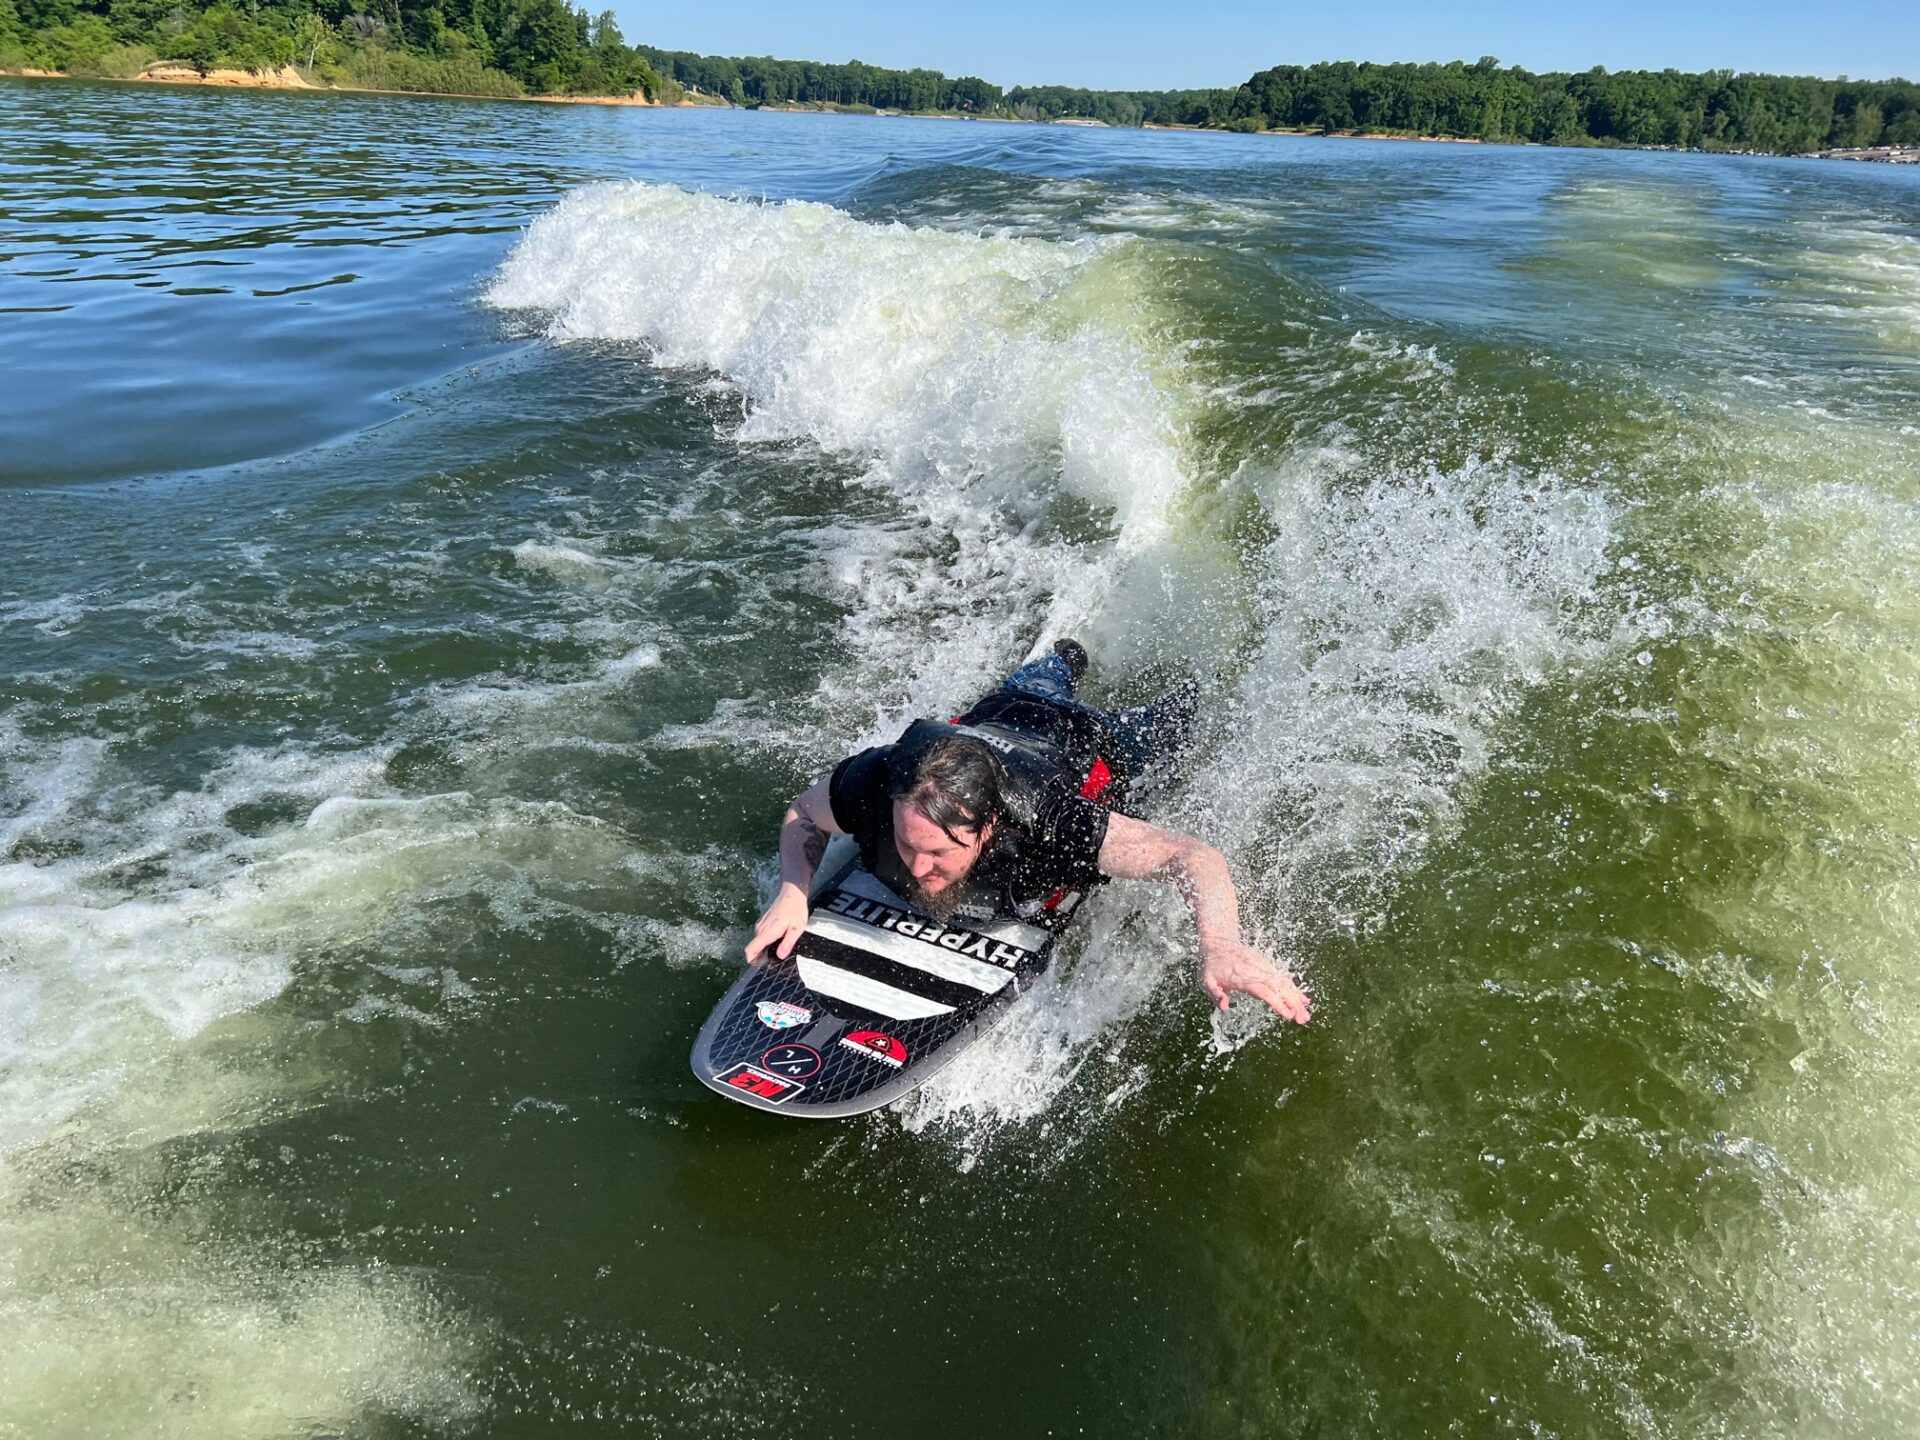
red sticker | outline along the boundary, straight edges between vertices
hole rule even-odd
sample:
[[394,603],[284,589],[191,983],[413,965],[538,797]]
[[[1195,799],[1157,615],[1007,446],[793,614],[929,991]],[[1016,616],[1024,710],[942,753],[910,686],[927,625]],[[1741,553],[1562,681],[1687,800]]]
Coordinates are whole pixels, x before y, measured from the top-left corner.
[[804,1090],[805,1086],[761,1070],[745,1061],[716,1076],[717,1081],[774,1104],[782,1103],[793,1095]]
[[908,1057],[907,1048],[897,1038],[879,1031],[863,1029],[852,1031],[840,1038],[840,1044],[897,1069],[904,1065]]

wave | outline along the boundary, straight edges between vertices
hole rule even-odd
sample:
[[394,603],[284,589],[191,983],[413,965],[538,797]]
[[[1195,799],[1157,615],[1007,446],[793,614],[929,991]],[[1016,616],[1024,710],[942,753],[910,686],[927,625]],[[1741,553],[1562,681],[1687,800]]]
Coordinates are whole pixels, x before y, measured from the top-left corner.
[[131,1134],[178,1135],[255,1108],[223,1072],[156,1086],[143,1082],[179,1063],[191,1041],[218,1022],[281,996],[305,956],[368,942],[450,897],[478,896],[499,923],[525,923],[527,899],[515,877],[537,861],[544,875],[600,873],[618,864],[623,850],[603,829],[557,805],[447,794],[410,798],[393,794],[386,782],[386,749],[328,755],[292,748],[232,751],[198,790],[159,796],[122,780],[104,743],[75,739],[47,752],[12,730],[0,736],[7,787],[30,802],[0,822],[0,944],[5,954],[6,1020],[0,1024],[0,1159],[46,1139],[85,1110],[79,1144],[114,1144]]
[[351,1025],[401,1011],[382,991],[413,995],[420,1024],[462,1012],[466,988],[450,968],[403,974],[341,960],[362,950],[417,953],[424,914],[437,907],[433,941],[447,943],[449,899],[477,897],[509,925],[531,905],[516,874],[568,852],[592,874],[618,862],[591,828],[551,807],[440,796],[411,801],[385,794],[383,753],[234,750],[198,790],[163,794],[130,779],[108,743],[84,738],[48,744],[0,727],[0,774],[16,804],[0,818],[0,1326],[0,1432],[68,1433],[75,1387],[108,1396],[101,1433],[121,1425],[120,1400],[148,1434],[201,1436],[357,1426],[369,1411],[437,1423],[478,1416],[484,1400],[469,1380],[478,1341],[420,1278],[347,1263],[317,1267],[307,1255],[213,1235],[177,1194],[176,1164],[193,1169],[187,1194],[213,1183],[228,1154],[219,1139],[325,1101],[325,1069],[296,1058],[317,1022],[273,1005],[314,968],[336,967],[332,1025]]
[[[1553,659],[1607,642],[1608,622],[1593,615],[1615,523],[1607,501],[1594,490],[1502,461],[1450,465],[1337,443],[1356,412],[1329,399],[1359,386],[1382,415],[1417,390],[1431,419],[1423,443],[1462,421],[1456,368],[1440,350],[1367,325],[1324,326],[1329,299],[1286,279],[1258,288],[1258,268],[1150,240],[1013,238],[865,221],[820,203],[762,204],[630,182],[577,191],[531,227],[487,291],[490,304],[531,313],[551,340],[641,343],[656,365],[712,371],[745,401],[736,444],[803,441],[846,458],[890,506],[817,531],[824,588],[843,610],[847,649],[805,712],[778,706],[767,726],[824,729],[840,744],[880,741],[932,705],[964,703],[1038,642],[1072,630],[1089,640],[1108,678],[1174,655],[1212,675],[1218,726],[1198,772],[1162,806],[1179,824],[1219,840],[1249,880],[1250,913],[1282,949],[1351,916],[1445,834],[1515,701]],[[1104,904],[1080,950],[1100,972],[1059,982],[903,1110],[909,1126],[954,1122],[971,1156],[1002,1125],[1042,1113],[1081,1072],[1099,1039],[1144,1013],[1192,944],[1183,913],[1167,896],[1121,888]],[[1307,391],[1326,427],[1263,442]],[[744,735],[763,711],[751,705],[725,722]],[[1096,1066],[1097,1082],[1126,1095],[1125,1077]],[[1217,314],[1247,310],[1229,328],[1200,334]]]
[[496,307],[541,311],[554,340],[645,340],[662,366],[699,366],[723,374],[745,397],[750,411],[736,438],[744,442],[798,439],[880,460],[902,483],[965,485],[977,499],[1030,514],[1056,486],[1113,508],[1121,523],[1152,520],[1181,484],[1174,402],[1151,354],[1135,337],[1146,297],[1125,285],[1108,283],[1115,246],[981,237],[863,222],[829,206],[805,202],[762,205],[630,181],[578,190],[530,228],[486,294]]
[[[1183,433],[1191,397],[1134,246],[1116,241],[1061,243],[869,223],[817,202],[759,204],[635,182],[575,191],[527,231],[486,293],[491,305],[532,312],[552,340],[644,342],[657,365],[715,371],[742,395],[746,412],[730,438],[745,446],[801,440],[854,462],[859,484],[885,493],[896,511],[890,521],[832,527],[819,538],[855,618],[847,628],[866,674],[826,679],[821,709],[837,711],[851,694],[874,691],[958,693],[984,685],[1017,654],[1011,636],[1085,625],[1113,585],[1121,562],[1167,541],[1173,509],[1189,482]],[[1062,506],[1095,512],[1097,545],[1062,543]]]

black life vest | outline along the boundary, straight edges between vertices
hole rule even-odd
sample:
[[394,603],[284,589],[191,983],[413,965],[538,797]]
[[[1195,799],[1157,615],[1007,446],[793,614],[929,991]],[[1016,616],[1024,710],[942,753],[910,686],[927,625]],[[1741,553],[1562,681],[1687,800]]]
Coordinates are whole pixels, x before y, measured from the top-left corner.
[[[1002,793],[1006,811],[971,884],[978,892],[974,902],[989,904],[996,913],[1031,913],[1035,907],[1049,911],[1059,906],[1066,892],[1058,887],[1010,888],[1043,806],[1075,795],[1110,808],[1120,802],[1122,785],[1107,761],[1096,753],[1083,762],[1052,738],[993,719],[973,720],[977,710],[950,722],[916,720],[890,748],[887,760],[890,793],[893,776],[911,765],[929,745],[954,736],[967,736],[989,745],[1001,759],[1008,779]],[[911,889],[897,853],[890,823],[880,832],[858,837],[864,866],[884,883],[902,894]]]

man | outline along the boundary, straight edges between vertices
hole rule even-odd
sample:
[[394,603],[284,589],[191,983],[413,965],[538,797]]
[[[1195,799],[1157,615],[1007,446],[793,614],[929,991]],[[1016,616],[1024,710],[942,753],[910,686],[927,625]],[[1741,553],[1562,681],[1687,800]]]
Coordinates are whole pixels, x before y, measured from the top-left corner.
[[1073,698],[1088,659],[1084,648],[1063,638],[1049,655],[1027,665],[952,724],[916,721],[897,742],[849,757],[791,804],[781,829],[779,890],[745,947],[748,963],[789,956],[808,922],[810,886],[830,835],[848,833],[859,843],[864,865],[917,909],[942,920],[966,904],[990,906],[996,913],[1033,915],[1061,888],[1087,890],[1109,878],[1168,881],[1176,886],[1193,913],[1199,942],[1201,986],[1222,1012],[1235,991],[1255,997],[1289,1020],[1304,1024],[1311,1018],[1307,997],[1291,976],[1241,939],[1235,890],[1224,857],[1206,843],[1107,809],[1082,792],[1081,778],[1113,761],[1132,777],[1183,740],[1193,701],[1191,686],[1150,707],[1104,713]]

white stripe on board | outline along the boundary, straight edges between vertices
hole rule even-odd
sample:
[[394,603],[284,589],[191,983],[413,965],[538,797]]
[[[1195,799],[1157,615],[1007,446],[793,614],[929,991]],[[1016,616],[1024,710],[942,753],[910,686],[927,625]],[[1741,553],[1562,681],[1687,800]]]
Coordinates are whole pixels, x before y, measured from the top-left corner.
[[842,1000],[897,1020],[922,1019],[952,1013],[953,1007],[909,993],[802,955],[798,961],[799,975],[804,984],[821,995]]
[[[972,932],[1037,953],[1045,949],[1051,937],[1048,931],[1008,917],[981,922],[968,915],[955,929],[964,928]],[[856,868],[839,882],[837,887],[855,895],[916,914],[910,905],[868,871]]]
[[997,992],[1013,977],[1010,970],[907,937],[823,911],[816,911],[810,918],[806,930],[857,949],[876,954],[916,970],[990,994]]
[[911,910],[906,901],[868,871],[856,867],[840,881],[838,887],[856,895],[904,910]]

